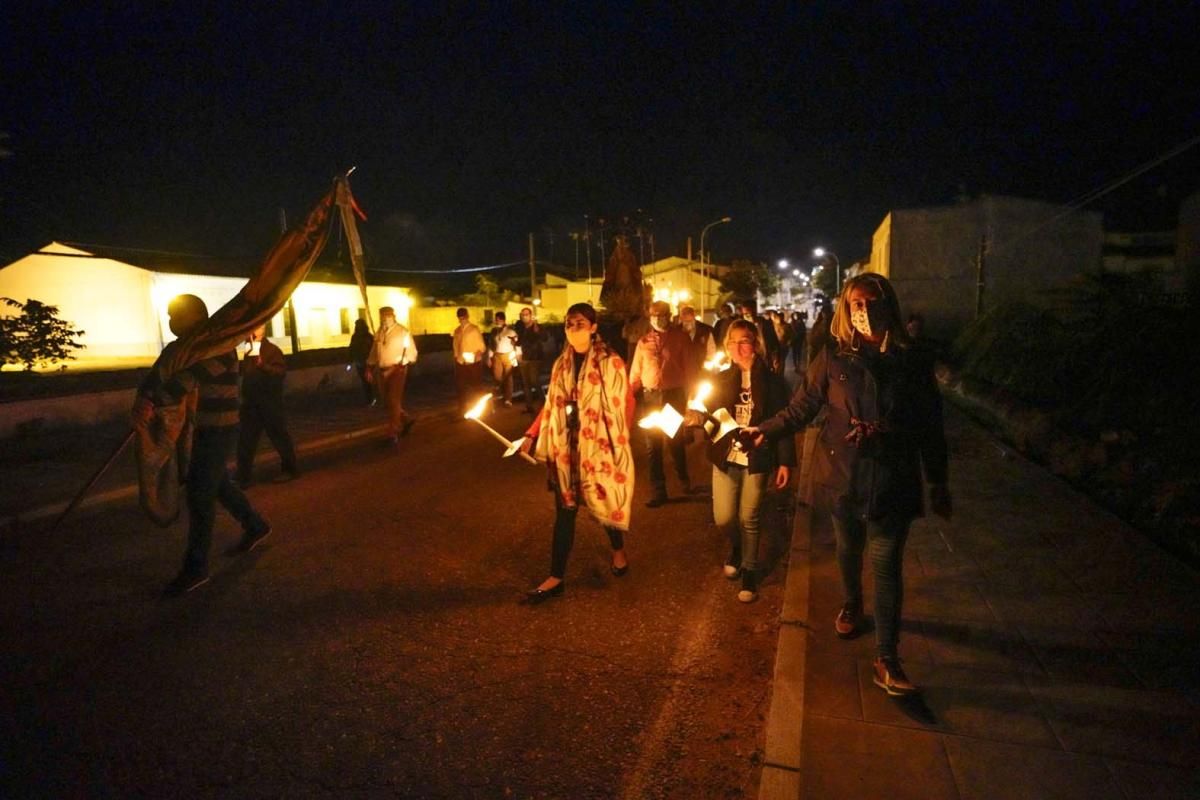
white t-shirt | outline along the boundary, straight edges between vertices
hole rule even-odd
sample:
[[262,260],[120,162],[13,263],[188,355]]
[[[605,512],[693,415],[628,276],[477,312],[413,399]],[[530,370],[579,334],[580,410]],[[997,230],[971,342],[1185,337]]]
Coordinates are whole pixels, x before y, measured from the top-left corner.
[[[751,390],[751,370],[742,369],[741,390],[734,407],[734,420],[739,427],[749,427],[754,405]],[[735,441],[728,454],[727,461],[731,463],[748,466],[748,453],[744,450],[739,442]]]

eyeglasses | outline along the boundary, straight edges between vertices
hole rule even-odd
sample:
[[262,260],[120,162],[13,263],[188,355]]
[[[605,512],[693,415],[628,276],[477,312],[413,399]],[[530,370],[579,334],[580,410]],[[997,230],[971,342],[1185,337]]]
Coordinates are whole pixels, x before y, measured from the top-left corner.
[[757,344],[754,340],[748,339],[740,339],[738,340],[730,340],[729,344],[735,346],[746,346],[753,347]]

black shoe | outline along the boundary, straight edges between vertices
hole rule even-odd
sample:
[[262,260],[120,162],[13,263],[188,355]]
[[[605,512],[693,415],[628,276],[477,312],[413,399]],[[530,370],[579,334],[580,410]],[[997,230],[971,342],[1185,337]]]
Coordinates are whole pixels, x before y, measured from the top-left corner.
[[180,572],[171,582],[167,584],[163,591],[164,597],[177,597],[199,588],[210,581],[210,575],[206,572],[193,572],[185,570]]
[[653,497],[645,503],[646,507],[651,508],[656,508],[663,505],[667,502],[667,498],[664,494],[663,496],[655,496]]
[[272,530],[268,523],[263,529],[255,531],[246,531],[239,542],[226,550],[226,555],[233,556],[251,552],[269,536]]
[[552,597],[558,597],[564,594],[565,588],[565,581],[561,581],[552,588],[544,590],[540,588],[527,592],[523,602],[527,605],[537,605],[542,603]]
[[618,567],[614,564],[609,566],[613,575],[617,577],[621,577],[625,575],[628,571],[628,562],[625,566]]

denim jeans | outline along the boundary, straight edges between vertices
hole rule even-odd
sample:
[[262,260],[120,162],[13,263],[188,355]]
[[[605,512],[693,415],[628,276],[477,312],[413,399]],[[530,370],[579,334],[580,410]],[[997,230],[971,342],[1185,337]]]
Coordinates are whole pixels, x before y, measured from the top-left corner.
[[904,546],[909,532],[910,520],[889,518],[878,520],[867,520],[843,517],[834,513],[833,521],[837,545],[837,559],[847,603],[862,606],[862,578],[863,554],[869,541],[869,556],[875,582],[874,612],[877,656],[896,658],[902,614],[903,588],[902,566]]
[[716,525],[728,536],[732,549],[741,553],[740,567],[745,571],[753,571],[758,567],[759,531],[760,510],[763,498],[766,494],[768,473],[751,474],[746,466],[727,464],[724,471],[714,466],[712,480],[713,515]]
[[[552,545],[551,576],[560,579],[564,578],[567,560],[573,545],[578,508],[570,509],[563,507],[558,490],[554,491],[556,502],[556,515]],[[613,552],[624,548],[623,532],[619,529],[605,526],[605,530],[608,535]]]
[[242,526],[245,531],[260,531],[268,524],[252,507],[243,493],[231,480],[226,463],[234,448],[238,434],[237,427],[222,428],[200,428],[195,431],[188,474],[186,492],[189,515],[189,534],[183,569],[193,574],[206,573],[218,500]]

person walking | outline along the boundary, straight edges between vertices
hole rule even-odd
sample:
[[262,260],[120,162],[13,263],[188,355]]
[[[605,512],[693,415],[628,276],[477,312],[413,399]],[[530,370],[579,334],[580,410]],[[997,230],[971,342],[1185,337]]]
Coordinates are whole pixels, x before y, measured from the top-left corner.
[[517,362],[517,345],[518,337],[515,331],[507,325],[505,312],[497,311],[494,315],[493,327],[489,335],[487,360],[496,383],[498,396],[502,398],[504,407],[512,407],[513,383],[513,372]]
[[[708,456],[713,465],[712,479],[713,519],[730,540],[730,554],[724,565],[724,576],[731,580],[742,579],[737,597],[742,603],[756,600],[759,579],[758,564],[761,508],[769,487],[783,490],[788,484],[796,462],[794,436],[781,436],[769,447],[746,449],[737,435],[732,433],[713,442],[708,449]],[[769,368],[756,324],[746,320],[734,320],[728,327],[724,348],[734,366],[716,374],[708,404],[712,410],[725,409],[741,428],[752,427],[787,406],[789,389],[782,377]],[[699,412],[688,411],[689,425],[699,425],[703,421]]]
[[482,333],[478,327],[470,322],[468,309],[461,307],[455,312],[459,323],[452,335],[453,354],[455,365],[454,371],[456,390],[461,412],[466,412],[477,400],[482,387],[484,363],[486,348]]
[[723,303],[718,311],[718,318],[714,325],[714,339],[717,344],[724,343],[728,327],[735,318],[735,309],[733,303]]
[[[650,330],[637,343],[629,374],[631,388],[636,393],[641,391],[644,410],[650,412],[669,404],[680,414],[686,409],[685,364],[690,342],[681,327],[670,324],[670,305],[663,301],[655,301],[650,308]],[[649,460],[652,494],[646,505],[651,508],[659,507],[668,501],[663,449],[665,444],[670,449],[675,470],[685,494],[692,492],[687,469],[685,442],[680,433],[670,439],[658,428],[643,430],[645,446]]]
[[564,324],[567,345],[552,367],[546,402],[526,434],[521,448],[547,464],[550,490],[554,493],[556,514],[552,541],[550,576],[526,595],[525,602],[535,605],[564,594],[566,563],[573,544],[578,508],[584,504],[605,530],[612,550],[611,573],[620,578],[629,570],[623,535],[629,530],[635,473],[630,441],[634,401],[622,359],[611,351],[598,334],[596,309],[583,302],[569,307]]
[[286,363],[281,349],[265,338],[265,326],[258,326],[248,338],[249,347],[241,362],[241,402],[239,414],[240,425],[237,448],[237,465],[236,480],[239,487],[245,489],[253,483],[254,460],[263,431],[280,455],[281,480],[292,480],[299,476],[295,447],[286,425],[283,396]]
[[[237,545],[230,549],[230,554],[250,552],[269,536],[272,526],[253,507],[231,478],[226,465],[237,439],[238,411],[238,358],[234,350],[202,360],[184,369],[165,375],[159,367],[174,356],[173,341],[164,350],[139,387],[131,415],[134,427],[145,428],[155,415],[155,407],[177,405],[194,389],[197,393],[196,416],[186,480],[186,498],[189,520],[188,540],[182,567],[178,575],[163,589],[166,596],[178,596],[195,590],[210,581],[208,560],[215,520],[215,507],[218,500],[242,526],[243,534]],[[180,339],[209,318],[204,301],[195,295],[185,294],[174,298],[168,305],[169,329]]]
[[366,320],[356,319],[354,328],[349,345],[349,358],[359,377],[365,400],[368,405],[375,405],[375,395],[374,384],[368,370],[367,362],[374,344],[374,338],[369,329]]
[[379,309],[380,322],[368,360],[369,373],[377,382],[388,411],[388,443],[394,446],[399,443],[399,438],[407,435],[416,421],[405,411],[404,402],[409,367],[416,362],[419,354],[415,340],[407,328],[397,321],[393,307],[385,306]]
[[544,355],[545,341],[547,336],[537,321],[533,308],[527,306],[521,310],[519,320],[514,327],[517,337],[517,347],[519,363],[519,369],[526,412],[535,412],[534,397],[541,395],[540,383],[541,365]]
[[864,550],[868,554],[875,581],[874,603],[876,650],[873,682],[891,695],[909,695],[919,691],[903,671],[898,653],[903,593],[903,551],[912,520],[924,513],[922,471],[929,486],[930,507],[935,514],[949,519],[952,510],[941,398],[929,359],[912,348],[893,287],[886,278],[873,272],[848,278],[831,319],[832,346],[821,349],[810,365],[804,384],[781,412],[746,431],[754,444],[793,435],[825,408],[827,415],[815,452],[814,481],[831,493],[838,564],[846,600],[833,623],[838,637],[849,638],[860,632],[863,608],[862,571]]

